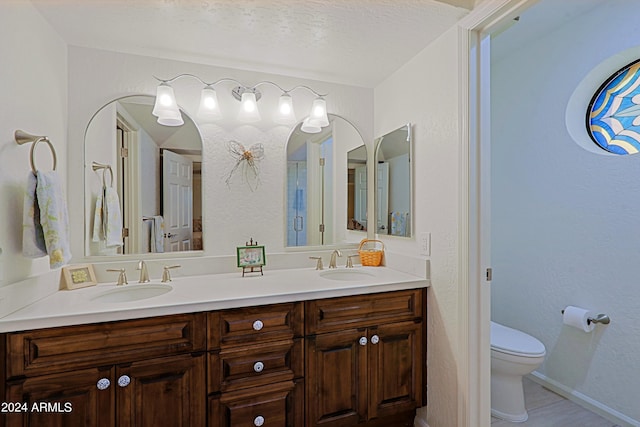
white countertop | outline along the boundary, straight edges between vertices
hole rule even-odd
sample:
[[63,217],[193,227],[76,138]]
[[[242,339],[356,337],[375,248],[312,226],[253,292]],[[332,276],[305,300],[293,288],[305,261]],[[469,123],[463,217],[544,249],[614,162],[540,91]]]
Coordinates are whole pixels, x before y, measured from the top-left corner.
[[[132,283],[118,287],[113,283],[73,290],[61,290],[26,306],[0,319],[0,332],[8,332],[42,328],[149,317],[155,316],[297,301],[428,287],[429,280],[385,267],[356,267],[352,269],[323,270],[319,271],[312,268],[299,269],[265,270],[262,277],[258,272],[242,277],[242,272],[178,277],[169,283],[173,288],[165,294],[135,301],[111,303],[91,300],[100,294],[113,290],[150,285]],[[347,280],[336,280],[321,276],[333,272],[357,273]],[[152,280],[149,284],[160,284],[160,280]]]

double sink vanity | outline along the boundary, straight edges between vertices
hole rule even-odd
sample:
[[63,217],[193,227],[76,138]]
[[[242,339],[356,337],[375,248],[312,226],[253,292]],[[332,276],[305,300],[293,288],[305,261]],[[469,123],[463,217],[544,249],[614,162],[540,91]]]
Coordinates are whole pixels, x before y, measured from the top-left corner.
[[8,413],[0,415],[0,426],[290,426],[412,426],[416,408],[426,403],[426,280],[388,267],[357,267],[317,271],[312,268],[269,270],[263,275],[242,277],[237,273],[177,277],[165,284],[156,278],[149,283],[118,286],[112,283],[70,291],[57,291],[0,319],[0,351],[6,367],[0,374],[5,386],[0,392]]

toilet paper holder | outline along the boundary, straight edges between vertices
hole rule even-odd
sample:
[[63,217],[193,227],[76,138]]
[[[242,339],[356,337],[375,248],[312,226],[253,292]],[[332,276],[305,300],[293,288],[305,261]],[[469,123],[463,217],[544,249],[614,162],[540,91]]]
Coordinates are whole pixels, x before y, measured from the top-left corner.
[[[604,314],[599,314],[594,318],[588,318],[587,321],[588,324],[592,323],[599,324],[609,324],[611,320],[610,319],[608,315]],[[560,313],[564,314],[564,309],[562,309]]]

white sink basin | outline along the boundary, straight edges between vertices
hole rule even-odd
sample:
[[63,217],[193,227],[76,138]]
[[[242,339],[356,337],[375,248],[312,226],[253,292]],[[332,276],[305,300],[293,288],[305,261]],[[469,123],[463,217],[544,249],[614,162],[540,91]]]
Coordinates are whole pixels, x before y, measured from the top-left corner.
[[147,299],[168,293],[172,290],[172,286],[164,284],[140,284],[138,285],[125,285],[121,287],[104,292],[93,297],[91,300],[96,302],[111,303],[115,303],[128,302]]
[[319,273],[321,277],[332,280],[343,281],[357,281],[366,280],[376,276],[372,273],[360,270],[352,269],[348,269],[335,269],[323,271]]

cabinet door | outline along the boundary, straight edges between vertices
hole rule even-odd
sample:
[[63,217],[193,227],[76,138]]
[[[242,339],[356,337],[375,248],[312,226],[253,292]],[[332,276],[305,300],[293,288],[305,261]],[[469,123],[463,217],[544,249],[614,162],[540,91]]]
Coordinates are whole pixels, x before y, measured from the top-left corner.
[[367,404],[367,368],[366,345],[360,345],[360,338],[366,339],[366,331],[350,330],[342,332],[337,332],[307,337],[307,368],[305,378],[307,385],[306,402],[307,426],[328,426],[332,427],[351,426],[367,418],[366,410]]
[[118,366],[116,370],[117,405],[118,413],[117,419],[119,427],[156,427],[161,426],[184,427],[197,427],[206,425],[206,416],[205,357],[203,353],[195,356],[187,355],[168,357],[136,362],[127,366]]
[[[105,370],[93,369],[87,369],[51,375],[43,375],[7,383],[6,401],[13,405],[18,404],[23,405],[24,412],[6,414],[6,426],[41,427],[115,427],[115,399],[113,379],[113,368]],[[101,380],[100,389],[97,382]]]
[[423,350],[422,343],[422,323],[404,322],[395,324],[384,325],[369,329],[368,357],[370,378],[369,393],[369,418],[385,417],[414,409],[420,405],[422,401],[421,391]]

